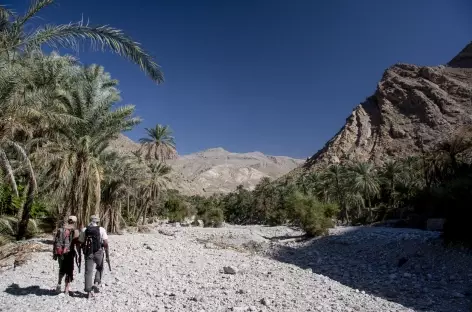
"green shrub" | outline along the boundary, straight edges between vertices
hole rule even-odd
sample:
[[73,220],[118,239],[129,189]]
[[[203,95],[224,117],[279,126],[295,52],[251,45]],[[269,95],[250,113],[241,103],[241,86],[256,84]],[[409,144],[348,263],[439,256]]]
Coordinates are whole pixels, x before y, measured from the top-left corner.
[[224,220],[224,215],[223,210],[219,207],[212,207],[202,215],[201,218],[204,223],[205,228],[206,227],[221,227]]
[[208,198],[206,199],[201,199],[198,203],[196,207],[197,213],[197,218],[203,221],[205,227],[220,227],[224,220],[224,213],[218,202],[216,198]]
[[186,205],[183,201],[176,197],[172,198],[169,198],[166,202],[164,206],[166,213],[167,216],[170,222],[182,222],[187,216],[188,218],[189,212],[188,208]]
[[50,216],[50,212],[45,204],[41,202],[35,201],[34,201],[32,206],[30,214],[32,218],[36,219],[38,218],[42,218]]
[[286,200],[286,204],[289,209],[291,217],[293,223],[299,226],[310,236],[318,236],[327,234],[329,228],[334,226],[332,219],[333,216],[337,214],[339,209],[336,204],[330,203],[324,203],[319,201],[313,196],[303,194],[297,191],[290,195]]

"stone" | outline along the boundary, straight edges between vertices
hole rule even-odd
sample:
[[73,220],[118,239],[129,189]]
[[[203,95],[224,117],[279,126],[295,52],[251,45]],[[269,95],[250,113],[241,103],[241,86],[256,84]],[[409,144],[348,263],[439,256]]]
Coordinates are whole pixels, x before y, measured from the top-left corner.
[[223,271],[226,275],[227,274],[233,275],[237,273],[237,270],[234,268],[230,266],[227,266],[223,267]]
[[262,298],[260,301],[261,304],[267,306],[269,305],[267,299],[266,298]]

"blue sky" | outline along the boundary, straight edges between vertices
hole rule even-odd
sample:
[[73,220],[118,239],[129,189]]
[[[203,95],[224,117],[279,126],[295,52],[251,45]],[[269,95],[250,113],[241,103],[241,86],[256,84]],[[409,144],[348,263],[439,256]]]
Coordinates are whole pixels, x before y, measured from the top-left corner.
[[[368,0],[359,1],[345,0],[316,1],[312,0],[235,0],[231,1],[179,0],[128,1],[106,0],[58,0],[57,5],[40,13],[44,22],[61,23],[80,20],[82,16],[93,24],[107,24],[124,30],[156,57],[164,72],[166,79],[164,84],[156,86],[139,71],[138,67],[115,55],[85,50],[78,55],[82,63],[99,63],[119,81],[124,104],[131,103],[137,105],[136,113],[144,119],[143,123],[127,135],[135,140],[144,135],[143,127],[150,127],[158,123],[170,125],[174,130],[179,154],[186,154],[214,147],[222,147],[233,152],[260,151],[267,154],[305,158],[313,154],[338,131],[355,106],[372,94],[385,69],[397,62],[431,65],[445,64],[472,39],[472,2],[468,0],[402,0],[390,1]],[[17,11],[22,12],[30,1],[24,0],[7,0]]]

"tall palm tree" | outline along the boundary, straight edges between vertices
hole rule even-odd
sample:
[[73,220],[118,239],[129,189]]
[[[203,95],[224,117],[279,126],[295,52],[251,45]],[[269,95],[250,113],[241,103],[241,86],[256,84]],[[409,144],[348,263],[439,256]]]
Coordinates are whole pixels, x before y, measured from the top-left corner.
[[146,156],[147,160],[153,158],[160,161],[165,161],[165,160],[174,158],[177,154],[176,149],[174,138],[172,135],[172,131],[169,126],[157,124],[154,128],[145,128],[148,136],[139,140],[142,146],[142,148],[147,150]]
[[371,200],[376,197],[380,194],[380,182],[375,168],[372,163],[362,162],[357,162],[349,167],[349,189],[354,193],[358,192],[362,195],[366,203],[368,208],[371,222],[373,219],[373,214],[371,204]]
[[116,87],[117,81],[112,79],[100,66],[92,65],[83,69],[81,75],[77,76],[73,87],[58,94],[56,110],[64,114],[76,116],[77,122],[61,129],[56,129],[56,137],[51,137],[49,142],[32,155],[39,160],[43,168],[47,168],[48,175],[53,182],[50,186],[62,194],[66,206],[62,214],[71,213],[77,215],[79,224],[88,219],[91,214],[100,212],[101,184],[104,169],[100,157],[108,146],[110,141],[116,138],[121,131],[128,130],[141,121],[133,117],[134,105],[128,105],[113,109],[114,104],[120,100],[119,93]]
[[28,53],[35,50],[39,50],[44,43],[55,48],[60,47],[77,49],[80,42],[89,40],[92,47],[103,49],[107,48],[116,53],[127,58],[136,64],[154,81],[158,83],[163,82],[163,75],[158,66],[149,54],[141,48],[140,44],[134,41],[129,37],[124,34],[121,30],[107,26],[91,26],[81,21],[74,23],[59,25],[45,25],[37,27],[30,22],[36,17],[40,11],[54,3],[54,0],[32,0],[28,10],[23,15],[18,15],[3,6],[0,6],[0,58],[11,60],[15,58],[17,54]]

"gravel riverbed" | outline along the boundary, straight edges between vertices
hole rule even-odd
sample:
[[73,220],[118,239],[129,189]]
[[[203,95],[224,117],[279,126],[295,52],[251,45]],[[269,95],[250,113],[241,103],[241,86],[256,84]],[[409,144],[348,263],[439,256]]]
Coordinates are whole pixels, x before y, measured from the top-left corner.
[[303,242],[273,242],[267,238],[300,235],[298,231],[284,227],[230,226],[218,229],[160,226],[154,226],[150,233],[117,235],[110,236],[112,271],[105,269],[101,290],[92,300],[85,299],[83,293],[83,274],[76,273],[71,295],[57,294],[54,290],[58,266],[48,252],[34,253],[30,261],[14,270],[9,268],[0,273],[0,311],[159,311],[193,311],[197,312],[230,311],[279,311],[283,312],[320,311],[332,312],[367,311],[417,311],[454,312],[471,311],[472,258],[468,251],[442,248],[437,233],[413,230],[380,228],[334,228],[330,236]]

